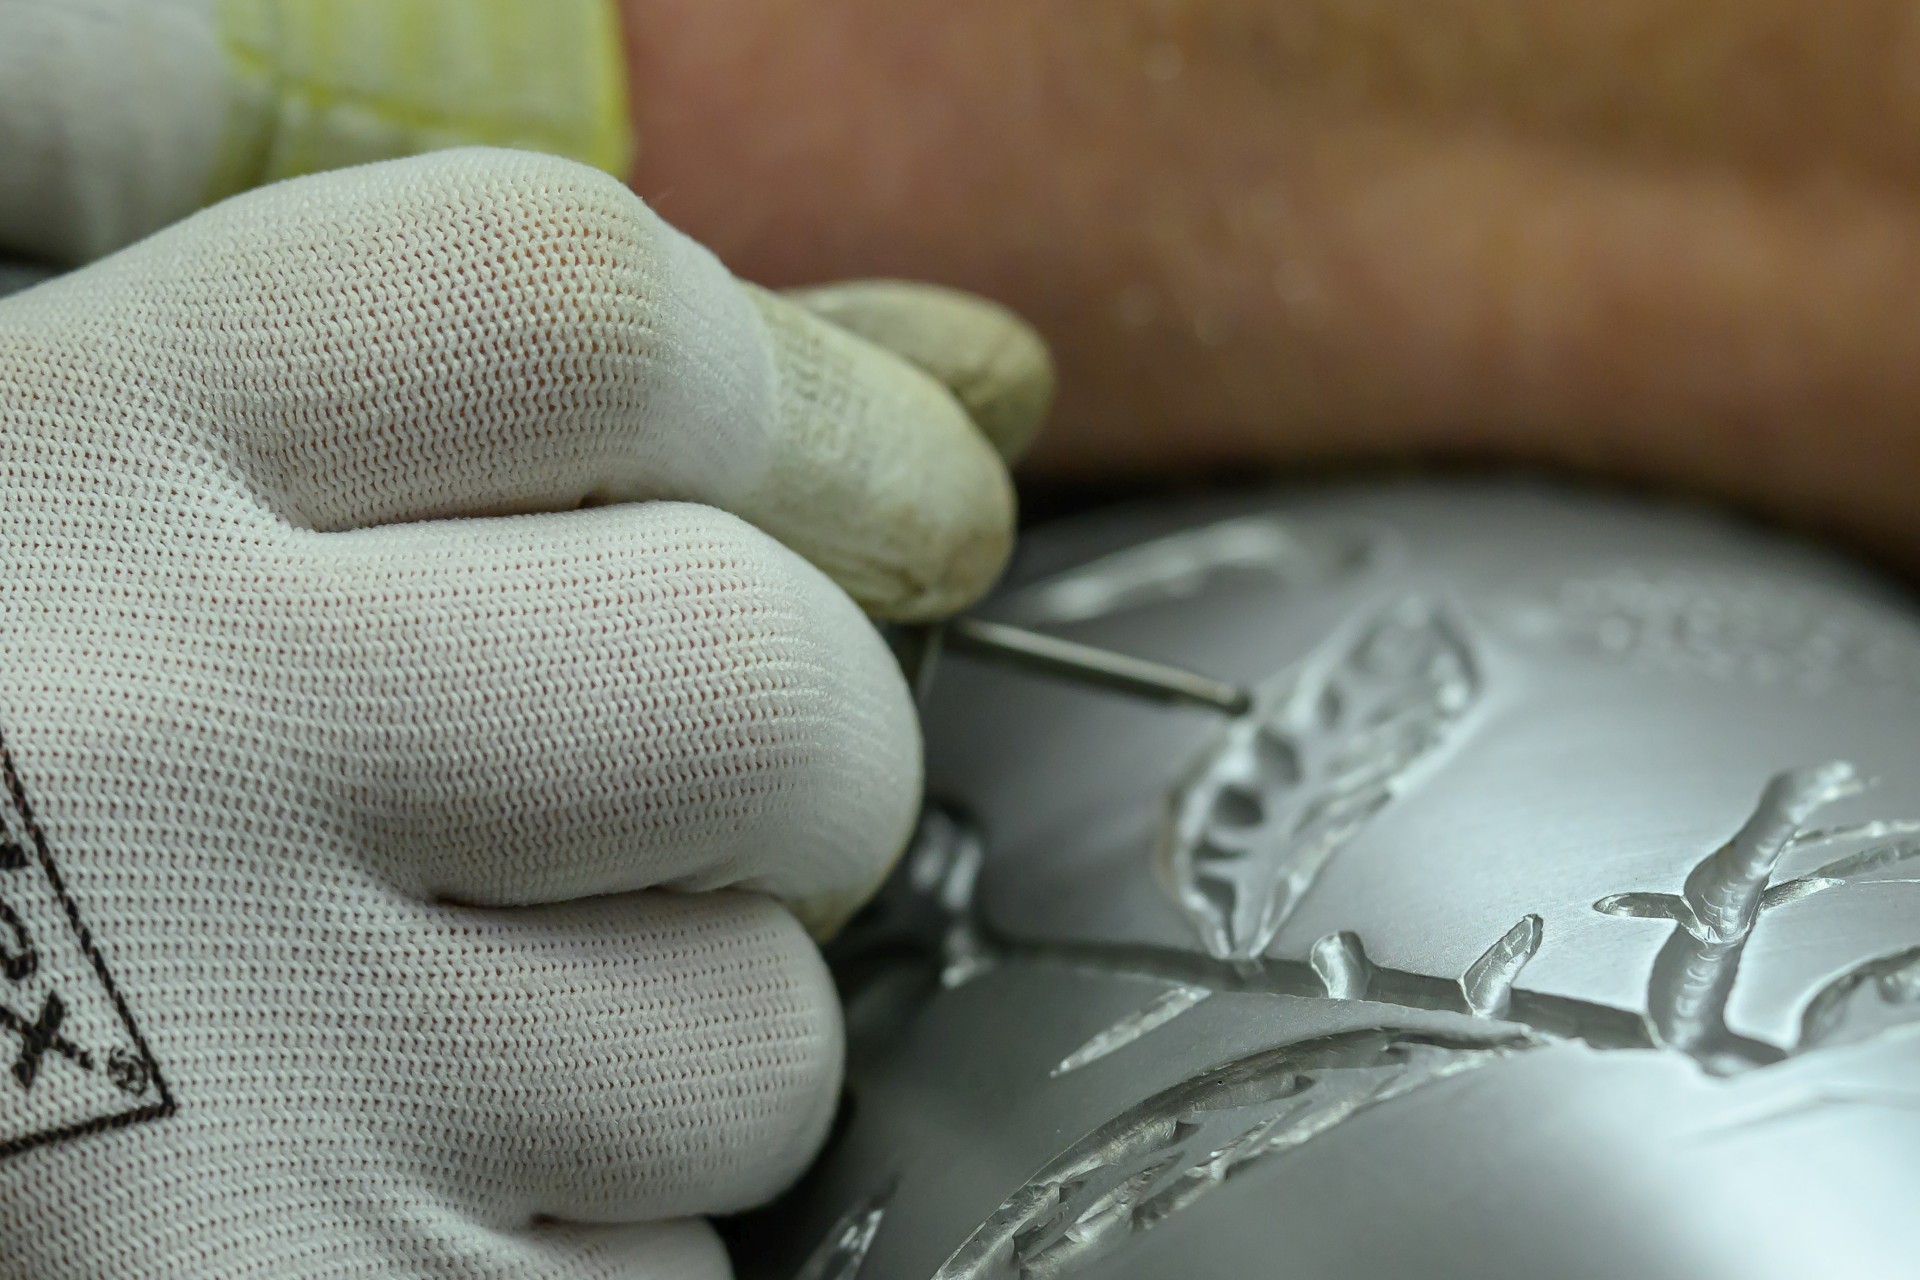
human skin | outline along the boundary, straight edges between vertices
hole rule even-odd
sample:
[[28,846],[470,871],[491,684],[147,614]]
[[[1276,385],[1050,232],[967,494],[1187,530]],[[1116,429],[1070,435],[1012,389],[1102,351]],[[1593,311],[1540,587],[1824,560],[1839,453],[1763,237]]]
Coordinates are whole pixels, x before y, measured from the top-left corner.
[[1376,458],[1475,456],[1546,462],[1720,497],[1859,541],[1920,567],[1920,429],[1920,10],[1904,0],[695,0],[625,0],[638,154],[634,187],[745,275],[779,285],[870,274],[927,278],[993,295],[1033,319],[1056,349],[1062,381],[1057,415],[1027,473],[1084,480]]

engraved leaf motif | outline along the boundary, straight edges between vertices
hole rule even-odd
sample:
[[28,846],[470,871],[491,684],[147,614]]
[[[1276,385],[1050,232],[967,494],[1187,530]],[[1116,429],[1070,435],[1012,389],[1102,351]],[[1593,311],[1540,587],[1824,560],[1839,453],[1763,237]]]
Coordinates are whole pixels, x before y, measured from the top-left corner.
[[1049,1074],[1055,1077],[1071,1073],[1104,1059],[1129,1046],[1190,1010],[1213,994],[1205,987],[1182,984],[1168,989],[1143,1008],[1127,1015],[1095,1035],[1059,1063]]
[[1325,867],[1392,799],[1418,764],[1434,753],[1476,699],[1480,683],[1467,644],[1441,607],[1413,596],[1389,607],[1312,655],[1291,677],[1261,690],[1253,710],[1228,726],[1174,791],[1157,858],[1162,877],[1216,959],[1247,961],[1262,954]]
[[1345,1033],[1264,1051],[1213,1069],[1143,1101],[1076,1144],[1004,1201],[997,1212],[948,1258],[933,1280],[1056,1280],[1082,1274],[1256,1164],[1278,1158],[1365,1111],[1435,1083],[1536,1048],[1540,1041],[1523,1036],[1468,1040],[1386,1028]]

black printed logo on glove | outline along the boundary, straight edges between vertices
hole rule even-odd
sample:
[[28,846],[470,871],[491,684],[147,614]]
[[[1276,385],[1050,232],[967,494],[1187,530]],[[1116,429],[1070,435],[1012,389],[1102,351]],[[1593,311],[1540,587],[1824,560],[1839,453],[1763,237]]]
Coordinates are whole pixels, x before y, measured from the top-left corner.
[[170,1114],[174,1105],[159,1070],[62,880],[4,739],[0,737],[0,1158],[46,1143]]

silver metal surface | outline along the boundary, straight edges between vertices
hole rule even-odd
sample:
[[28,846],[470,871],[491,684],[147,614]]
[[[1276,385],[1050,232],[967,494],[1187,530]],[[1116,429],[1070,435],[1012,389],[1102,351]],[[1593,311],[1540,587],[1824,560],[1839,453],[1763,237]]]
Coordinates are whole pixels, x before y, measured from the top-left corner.
[[743,1276],[822,1280],[1005,1280],[1420,1276],[1766,1280],[1920,1276],[1920,720],[1920,614],[1886,584],[1810,549],[1702,515],[1517,486],[1423,486],[1142,509],[1041,533],[989,617],[1247,687],[1245,714],[1165,706],[977,664],[942,663],[926,707],[932,809],[894,882],[833,953],[849,1010],[850,1103],[826,1160],[788,1204],[744,1233]]

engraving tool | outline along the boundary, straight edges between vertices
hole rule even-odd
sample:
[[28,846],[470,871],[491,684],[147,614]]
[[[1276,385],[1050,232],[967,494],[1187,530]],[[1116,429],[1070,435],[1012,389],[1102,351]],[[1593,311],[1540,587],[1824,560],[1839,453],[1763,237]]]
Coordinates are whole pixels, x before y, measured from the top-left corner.
[[1252,706],[1252,695],[1244,688],[1185,670],[1005,624],[961,617],[939,627],[923,629],[911,642],[904,664],[916,689],[923,692],[934,660],[942,649],[1033,674],[1068,680],[1158,702],[1192,706],[1229,716],[1243,716]]

